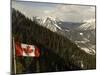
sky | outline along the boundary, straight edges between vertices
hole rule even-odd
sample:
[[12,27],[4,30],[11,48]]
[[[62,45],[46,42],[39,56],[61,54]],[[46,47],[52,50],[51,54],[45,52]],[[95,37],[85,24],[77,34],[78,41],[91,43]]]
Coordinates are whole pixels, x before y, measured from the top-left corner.
[[61,21],[74,22],[84,22],[84,20],[96,19],[95,18],[95,6],[76,5],[66,4],[61,4],[47,3],[33,2],[25,1],[21,2],[23,1],[12,1],[12,8],[16,8],[14,9],[18,10],[28,17],[31,18],[34,16],[45,17],[50,16],[55,18],[59,18]]

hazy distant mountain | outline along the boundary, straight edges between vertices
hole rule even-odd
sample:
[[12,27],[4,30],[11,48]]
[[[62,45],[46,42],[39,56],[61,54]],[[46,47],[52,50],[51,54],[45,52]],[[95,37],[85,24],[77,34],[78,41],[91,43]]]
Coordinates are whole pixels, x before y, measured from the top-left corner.
[[85,23],[83,24],[77,28],[81,29],[79,30],[95,30],[96,26],[95,23],[95,19],[92,19],[83,21]]
[[96,43],[96,39],[95,41],[96,37],[96,33],[95,35],[96,31],[95,28],[96,30],[95,20],[93,19],[91,19],[83,22],[85,23],[83,24],[77,28],[77,32],[79,32],[79,36],[82,38],[80,42],[76,40],[77,45],[80,47],[83,47],[81,48],[87,52],[87,53],[95,55],[96,53],[96,49],[95,47]]
[[71,40],[75,42],[78,46],[79,47],[86,52],[90,54],[95,55],[96,54],[96,50],[95,52],[96,48],[95,50],[96,40],[95,41],[96,37],[95,32],[96,34],[95,29],[95,20],[93,19],[91,20],[89,20],[82,23],[84,24],[82,24],[69,32],[66,32],[66,34],[71,33],[69,35],[71,36],[68,36]]

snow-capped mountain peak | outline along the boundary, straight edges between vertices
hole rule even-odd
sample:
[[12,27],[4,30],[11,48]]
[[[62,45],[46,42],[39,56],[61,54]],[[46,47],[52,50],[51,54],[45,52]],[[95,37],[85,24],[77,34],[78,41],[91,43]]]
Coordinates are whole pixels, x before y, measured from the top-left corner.
[[91,19],[89,20],[85,20],[83,21],[84,25],[83,23],[79,28],[79,29],[84,30],[94,30],[95,28],[95,19]]
[[63,29],[59,26],[58,26],[56,18],[55,18],[51,16],[47,16],[49,17],[39,18],[41,17],[36,17],[37,22],[44,27],[45,27],[54,32],[56,32],[58,29],[61,30]]

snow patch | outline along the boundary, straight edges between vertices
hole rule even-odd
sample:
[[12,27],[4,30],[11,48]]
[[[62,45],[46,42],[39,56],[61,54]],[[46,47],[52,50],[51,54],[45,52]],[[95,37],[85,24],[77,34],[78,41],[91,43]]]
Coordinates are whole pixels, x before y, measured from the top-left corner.
[[81,48],[83,50],[87,53],[93,55],[97,54],[96,53],[94,49],[91,49],[85,47]]

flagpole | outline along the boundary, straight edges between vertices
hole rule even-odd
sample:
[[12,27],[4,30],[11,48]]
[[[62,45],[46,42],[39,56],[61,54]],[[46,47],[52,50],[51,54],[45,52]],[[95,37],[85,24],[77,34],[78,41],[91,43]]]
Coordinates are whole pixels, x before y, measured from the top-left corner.
[[13,61],[14,59],[14,72],[16,75],[16,58],[15,49],[15,45],[14,36],[13,38],[13,47],[14,51],[13,49],[14,57]]

